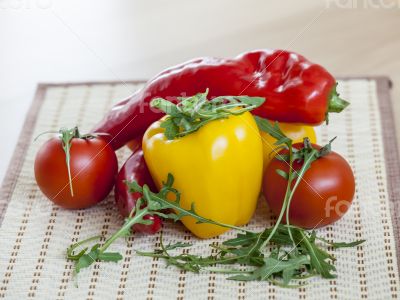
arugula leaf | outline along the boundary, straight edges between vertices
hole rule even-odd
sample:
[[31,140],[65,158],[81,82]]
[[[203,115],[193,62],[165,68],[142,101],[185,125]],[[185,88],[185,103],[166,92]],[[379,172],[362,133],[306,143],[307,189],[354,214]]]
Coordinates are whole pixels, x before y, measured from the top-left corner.
[[285,275],[284,284],[288,283],[293,277],[295,271],[298,271],[310,262],[307,256],[303,255],[292,258],[289,258],[285,260],[272,257],[268,257],[264,259],[263,265],[255,269],[251,274],[247,275],[237,275],[229,277],[227,279],[234,280],[248,281],[253,280],[266,280],[272,277],[277,274],[282,275],[283,271],[285,271]]
[[253,116],[259,129],[269,134],[274,138],[277,140],[274,144],[278,146],[280,145],[284,145],[291,144],[292,140],[285,135],[280,128],[278,124],[278,122],[276,122],[272,125],[269,121],[263,118],[257,116]]
[[257,238],[257,234],[252,232],[247,232],[243,234],[242,233],[238,233],[236,238],[230,239],[223,242],[223,245],[230,246],[248,245],[252,242]]
[[85,254],[81,256],[75,265],[74,275],[79,273],[81,269],[89,267],[92,264],[96,261],[97,257],[94,256],[94,253],[90,252],[89,254]]
[[178,242],[173,244],[169,244],[163,248],[165,248],[165,250],[171,250],[179,248],[185,248],[190,247],[193,245],[190,243]]
[[359,245],[365,242],[367,240],[356,240],[358,241],[350,242],[337,242],[331,243],[329,244],[333,246],[333,248],[345,248],[354,247]]
[[310,257],[310,265],[312,269],[313,269],[324,278],[335,278],[336,276],[330,272],[335,271],[335,267],[331,264],[325,261],[331,256],[324,251],[319,248],[308,238],[304,232],[300,232],[302,239],[302,245],[307,251]]
[[165,119],[160,126],[165,129],[164,134],[168,140],[175,139],[173,138],[179,134],[179,127],[174,121],[174,119],[170,118]]
[[95,244],[97,245],[94,245],[89,253],[85,254],[80,257],[75,265],[75,274],[79,273],[81,269],[89,267],[92,264],[98,259],[98,249],[100,245],[99,244]]
[[77,274],[79,273],[81,269],[86,268],[93,264],[94,262],[98,261],[113,262],[117,262],[123,258],[121,254],[120,253],[112,252],[101,252],[99,249],[100,245],[96,243],[92,248],[90,252],[81,256],[77,261],[75,265],[75,268],[74,273]]
[[97,258],[102,261],[115,262],[117,262],[123,258],[121,254],[117,252],[100,252],[102,253],[98,253],[98,257]]
[[165,129],[164,135],[169,140],[185,136],[198,130],[203,126],[212,121],[229,117],[231,115],[239,115],[245,112],[250,111],[260,106],[264,103],[265,99],[261,97],[237,96],[225,96],[217,97],[211,100],[207,100],[208,92],[208,88],[205,93],[201,93],[188,97],[179,97],[177,105],[162,98],[153,99],[150,104],[151,106],[159,109],[168,115],[161,123],[161,127]]
[[367,240],[359,240],[351,242],[331,242],[326,239],[325,239],[321,237],[317,237],[318,240],[322,241],[327,244],[331,246],[336,249],[341,248],[348,248],[357,246],[365,242]]

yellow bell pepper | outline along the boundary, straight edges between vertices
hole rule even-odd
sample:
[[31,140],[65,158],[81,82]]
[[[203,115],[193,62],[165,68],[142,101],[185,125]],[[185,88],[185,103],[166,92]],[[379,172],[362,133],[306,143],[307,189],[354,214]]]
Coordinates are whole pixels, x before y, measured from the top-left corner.
[[[285,135],[292,139],[294,143],[303,142],[304,138],[307,137],[310,139],[311,143],[316,143],[316,135],[315,131],[313,127],[301,124],[279,123],[279,127]],[[273,158],[274,158],[275,154],[276,145],[273,144],[277,141],[272,136],[265,132],[260,130],[260,132],[263,144],[263,153],[264,171]]]
[[[174,187],[181,192],[181,206],[188,210],[194,202],[197,214],[212,220],[227,224],[240,226],[248,223],[254,212],[261,187],[263,164],[263,154],[262,143],[259,131],[253,117],[248,111],[240,115],[234,115],[208,123],[195,132],[172,140],[167,140],[164,134],[164,129],[160,126],[163,119],[152,124],[144,135],[142,144],[145,160],[152,176],[158,188],[162,187],[162,183],[167,177],[169,172],[175,177]],[[219,226],[208,224],[197,224],[192,217],[183,217],[182,222],[192,233],[201,238],[210,238],[223,233],[228,229]]]

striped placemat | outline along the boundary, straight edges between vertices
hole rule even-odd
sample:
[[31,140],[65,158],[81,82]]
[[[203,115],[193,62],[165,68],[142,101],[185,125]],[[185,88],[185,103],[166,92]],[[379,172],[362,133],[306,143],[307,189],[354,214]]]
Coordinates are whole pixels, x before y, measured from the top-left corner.
[[[147,236],[136,234],[127,239],[118,241],[112,248],[124,253],[124,259],[118,263],[101,263],[81,272],[76,285],[72,277],[73,264],[65,259],[65,250],[72,243],[90,236],[100,234],[107,236],[119,227],[122,221],[115,208],[112,195],[96,207],[79,211],[68,211],[53,205],[41,193],[35,183],[33,172],[33,164],[36,152],[45,138],[33,143],[33,138],[44,131],[79,125],[82,132],[89,130],[115,102],[127,96],[142,86],[143,82],[114,83],[40,84],[29,112],[9,169],[2,186],[0,197],[0,298],[15,299],[35,298],[42,299],[261,299],[397,299],[400,294],[398,269],[399,255],[398,244],[399,232],[400,170],[391,104],[389,96],[389,80],[385,78],[348,78],[340,81],[339,87],[343,97],[350,100],[352,104],[345,112],[331,117],[329,126],[321,126],[318,130],[319,143],[326,143],[332,136],[338,136],[333,148],[346,157],[356,174],[356,197],[351,209],[346,216],[334,225],[319,230],[319,234],[333,240],[350,241],[357,239],[367,239],[366,243],[352,249],[330,250],[338,258],[335,264],[339,276],[332,280],[313,278],[309,280],[307,285],[297,289],[285,289],[274,286],[267,282],[237,282],[225,280],[223,275],[203,273],[193,274],[167,267],[160,260],[135,256],[135,250],[150,250],[159,245],[159,235]],[[178,224],[167,223],[163,230],[163,237],[168,241],[190,240],[195,245],[190,251],[203,254],[209,253],[209,243],[217,244],[235,233],[230,232],[211,240],[198,240]],[[256,230],[272,224],[273,220],[264,202],[260,201],[257,211],[249,227]],[[130,151],[122,148],[118,153],[121,166]]]

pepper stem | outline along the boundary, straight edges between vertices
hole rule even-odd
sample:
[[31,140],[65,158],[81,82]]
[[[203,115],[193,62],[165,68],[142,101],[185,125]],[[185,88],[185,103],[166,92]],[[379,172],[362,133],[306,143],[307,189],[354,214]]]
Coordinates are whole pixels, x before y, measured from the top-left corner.
[[333,112],[338,113],[345,109],[350,103],[347,101],[339,97],[339,95],[336,89],[338,83],[336,83],[336,84],[333,88],[330,94],[329,99],[328,109],[327,112]]

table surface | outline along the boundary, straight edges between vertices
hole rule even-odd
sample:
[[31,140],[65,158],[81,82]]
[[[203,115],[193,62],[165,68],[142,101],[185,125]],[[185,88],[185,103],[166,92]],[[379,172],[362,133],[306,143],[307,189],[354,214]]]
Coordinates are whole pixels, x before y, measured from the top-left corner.
[[[387,75],[392,79],[394,86],[392,95],[396,120],[399,129],[400,102],[396,101],[400,96],[400,37],[400,4],[396,0],[391,1],[289,0],[273,1],[216,0],[188,1],[182,0],[140,1],[124,0],[116,1],[100,0],[94,1],[58,0],[0,0],[0,112],[0,138],[2,142],[0,149],[0,182],[3,177],[8,165],[37,84],[41,82],[85,81],[112,80],[119,81],[148,78],[164,68],[198,56],[233,56],[246,50],[260,48],[284,48],[294,50],[323,65],[337,76]],[[397,141],[400,136],[400,130],[397,130]],[[133,92],[127,89],[127,95]]]

